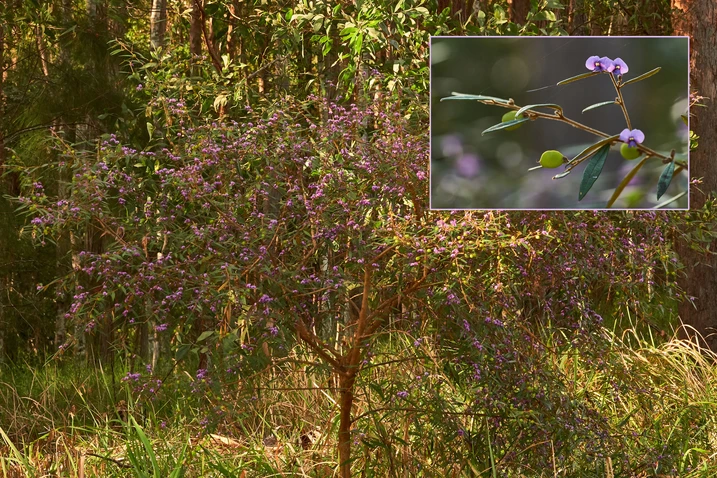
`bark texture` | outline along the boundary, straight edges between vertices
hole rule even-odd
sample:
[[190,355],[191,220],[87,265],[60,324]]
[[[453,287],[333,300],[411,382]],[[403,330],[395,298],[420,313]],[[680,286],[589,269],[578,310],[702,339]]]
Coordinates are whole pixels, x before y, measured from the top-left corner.
[[162,49],[165,45],[165,36],[167,20],[166,4],[166,0],[152,0],[152,5],[150,15],[150,45],[152,50]]
[[[690,174],[692,178],[702,178],[702,184],[691,188],[690,209],[698,209],[705,205],[706,199],[717,191],[717,163],[713,154],[717,149],[717,72],[717,3],[713,0],[673,0],[673,7],[676,13],[673,20],[675,35],[687,35],[691,36],[690,49],[691,83],[693,90],[705,98],[706,108],[696,108],[691,113],[690,127],[699,137],[699,148],[690,154]],[[679,309],[681,320],[700,334],[693,334],[690,328],[685,329],[684,336],[697,337],[701,335],[704,339],[701,343],[717,352],[717,255],[709,255],[693,250],[688,242],[678,239],[676,248],[687,272],[680,285],[695,300],[683,302]],[[715,242],[709,248],[714,250]]]

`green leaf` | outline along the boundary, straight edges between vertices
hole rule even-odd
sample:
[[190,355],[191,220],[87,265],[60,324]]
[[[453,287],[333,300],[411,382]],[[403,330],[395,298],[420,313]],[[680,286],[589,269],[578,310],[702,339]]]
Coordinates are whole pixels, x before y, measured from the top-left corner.
[[452,96],[443,98],[439,101],[450,100],[466,100],[487,101],[491,101],[508,104],[509,102],[508,100],[491,96],[475,95],[452,92]]
[[516,112],[516,116],[528,110],[531,110],[540,107],[549,107],[558,110],[562,112],[562,108],[560,105],[554,104],[549,104],[545,103],[547,104],[540,104],[528,105],[521,108]]
[[523,118],[515,120],[497,124],[483,131],[482,135],[488,132],[496,131],[502,129],[510,127],[531,120],[528,118]]
[[620,87],[623,87],[628,85],[645,79],[654,75],[660,71],[662,67],[658,67],[656,68],[636,77],[629,80],[621,84]]
[[685,115],[681,115],[681,117],[685,125],[688,125],[688,117]]
[[589,106],[582,110],[582,113],[585,113],[587,111],[611,104],[615,104],[615,102],[613,101],[607,101],[605,102],[597,103]]
[[130,416],[130,419],[146,452],[150,459],[152,466],[153,474],[153,478],[160,478],[160,470],[158,465],[157,458],[152,446],[143,430],[132,416]]
[[198,337],[197,341],[200,342],[207,339],[209,337],[215,333],[214,329],[209,331],[205,331]]
[[672,160],[663,171],[658,181],[657,194],[657,201],[665,193],[670,184],[674,174],[675,166],[674,160]]
[[609,143],[603,145],[589,161],[584,172],[579,191],[579,201],[582,200],[598,178],[601,173],[610,148]]
[[146,126],[147,130],[150,138],[151,139],[155,128],[154,127],[152,123],[148,122],[147,121]]
[[180,344],[175,354],[175,360],[179,362],[180,361],[186,357],[188,353],[191,349],[191,344]]
[[606,144],[608,144],[619,138],[619,135],[615,135],[603,139],[589,146],[582,151],[571,160],[568,162],[569,164],[578,163],[586,159],[590,156],[595,153],[596,150]]
[[587,78],[593,76],[603,73],[601,72],[590,72],[582,74],[572,77],[568,78],[557,83],[557,85],[562,85]]
[[610,209],[616,200],[635,175],[650,157],[651,156],[645,156],[625,177],[617,187],[608,202],[606,207]]

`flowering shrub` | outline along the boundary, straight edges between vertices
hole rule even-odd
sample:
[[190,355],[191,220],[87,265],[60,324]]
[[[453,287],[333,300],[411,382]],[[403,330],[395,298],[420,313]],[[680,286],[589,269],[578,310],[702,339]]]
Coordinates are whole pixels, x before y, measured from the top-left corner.
[[[64,281],[76,290],[68,318],[89,334],[104,333],[130,358],[138,353],[143,326],[162,348],[159,366],[128,374],[124,381],[143,397],[154,400],[181,371],[174,381],[208,401],[226,424],[226,392],[295,345],[297,338],[339,377],[342,414],[338,440],[344,459],[351,450],[351,396],[364,368],[378,365],[374,354],[384,332],[400,331],[412,337],[416,356],[431,347],[445,374],[471,392],[460,401],[443,402],[439,384],[426,377],[412,383],[381,384],[394,391],[382,400],[396,406],[416,400],[451,440],[477,439],[472,448],[454,447],[446,459],[480,455],[482,436],[490,436],[490,448],[507,463],[548,464],[552,453],[567,463],[576,448],[594,454],[620,451],[596,407],[574,401],[574,386],[546,356],[563,351],[630,388],[628,381],[600,357],[609,345],[601,331],[606,322],[617,323],[624,314],[663,317],[662,300],[679,295],[672,280],[676,265],[662,231],[671,219],[663,213],[608,215],[589,211],[572,215],[529,213],[440,213],[426,210],[428,149],[425,136],[385,103],[347,107],[316,101],[312,104],[278,104],[275,111],[260,115],[248,110],[246,123],[210,123],[191,127],[180,100],[170,100],[175,117],[164,133],[167,142],[144,152],[124,146],[113,135],[106,138],[97,157],[76,152],[59,167],[73,170],[72,196],[62,202],[34,192],[21,201],[33,214],[31,225],[38,242],[70,230],[79,235],[90,226],[111,239],[104,252],[78,251],[77,269]],[[459,416],[485,416],[489,434],[481,435]],[[303,113],[312,105],[328,114],[321,124]],[[250,388],[236,400],[257,400]],[[516,453],[536,442],[535,454]],[[449,407],[460,415],[444,415]]]

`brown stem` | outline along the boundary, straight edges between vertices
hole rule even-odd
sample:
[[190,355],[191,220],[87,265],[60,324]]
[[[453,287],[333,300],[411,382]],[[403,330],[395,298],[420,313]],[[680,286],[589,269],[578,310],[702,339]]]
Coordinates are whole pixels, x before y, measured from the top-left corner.
[[351,424],[352,426],[351,412],[353,401],[353,389],[356,377],[356,369],[350,369],[346,375],[341,377],[339,382],[340,386],[340,421],[338,435],[339,468],[341,478],[351,478]]
[[204,8],[201,0],[194,0],[195,7],[199,10],[201,17],[201,26],[204,39],[213,64],[218,73],[222,72],[221,62],[216,51],[214,43],[209,37],[206,26],[206,16]]
[[632,131],[632,128],[628,113],[625,105],[623,97],[621,92],[621,88],[616,81],[613,74],[609,73],[612,83],[616,90],[618,97],[618,102],[623,112],[624,116],[626,120],[627,128]]

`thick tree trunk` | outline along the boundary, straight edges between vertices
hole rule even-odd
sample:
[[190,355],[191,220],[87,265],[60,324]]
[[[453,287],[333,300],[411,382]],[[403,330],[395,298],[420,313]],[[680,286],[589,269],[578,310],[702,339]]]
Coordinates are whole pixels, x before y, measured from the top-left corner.
[[[699,209],[704,205],[708,195],[714,195],[717,190],[717,162],[713,156],[717,148],[717,72],[717,50],[715,43],[717,36],[717,4],[712,0],[673,0],[673,6],[678,11],[672,22],[677,35],[691,35],[690,51],[691,85],[708,103],[706,108],[697,108],[692,112],[690,126],[700,138],[698,149],[690,154],[690,173],[692,178],[702,178],[702,184],[691,190],[690,209]],[[681,286],[694,301],[686,301],[680,305],[679,311],[682,321],[696,330],[705,340],[702,344],[710,347],[713,351],[717,351],[717,256],[700,253],[691,249],[687,241],[678,238],[676,248],[687,274],[681,281]],[[684,334],[693,337],[692,332],[688,327]]]
[[530,10],[530,0],[512,0],[510,11],[510,16],[512,21],[520,25],[525,25],[528,14]]
[[165,44],[165,36],[167,21],[166,0],[152,0],[150,16],[150,46],[152,50],[156,50],[164,48]]

